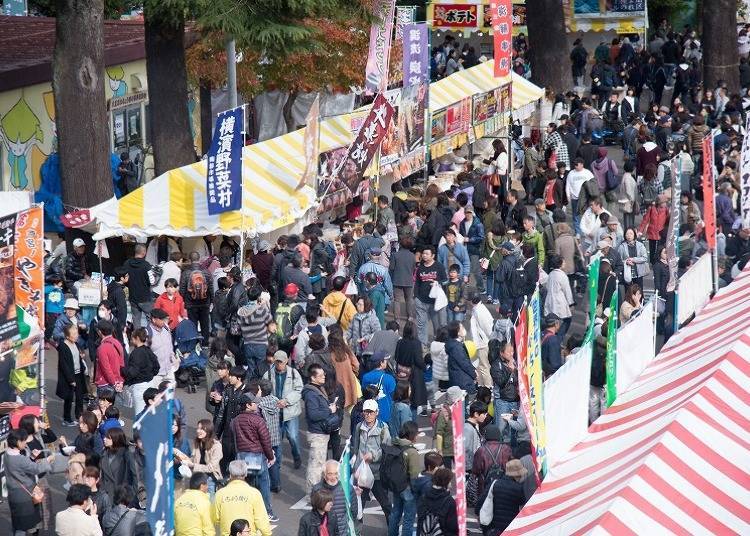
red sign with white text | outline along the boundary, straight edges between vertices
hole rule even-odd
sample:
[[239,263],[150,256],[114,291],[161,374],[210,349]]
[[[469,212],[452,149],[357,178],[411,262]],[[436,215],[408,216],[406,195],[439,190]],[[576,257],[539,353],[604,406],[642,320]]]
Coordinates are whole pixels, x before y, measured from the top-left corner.
[[715,192],[713,171],[714,161],[713,138],[709,136],[702,141],[703,177],[702,186],[703,190],[704,206],[704,222],[705,226],[704,230],[707,244],[711,250],[715,250],[716,246],[716,229],[715,198]]
[[512,58],[512,29],[513,21],[512,0],[491,0],[490,7],[492,18],[492,24],[494,51],[494,77],[504,77],[510,74]]
[[478,6],[465,4],[440,4],[434,6],[433,27],[459,27],[470,28],[477,27],[478,19]]

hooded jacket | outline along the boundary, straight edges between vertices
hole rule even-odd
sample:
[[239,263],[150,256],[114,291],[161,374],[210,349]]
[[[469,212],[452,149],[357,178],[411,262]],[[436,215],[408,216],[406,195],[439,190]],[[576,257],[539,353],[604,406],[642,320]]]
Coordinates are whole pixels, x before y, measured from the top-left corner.
[[115,322],[115,326],[118,333],[122,333],[126,325],[127,317],[127,297],[123,285],[113,280],[107,287],[107,295],[112,307],[112,315]]
[[322,310],[326,316],[339,323],[344,331],[348,330],[353,317],[357,312],[356,308],[343,292],[333,291],[324,298],[322,305]]
[[658,156],[660,153],[659,147],[653,142],[649,141],[639,148],[636,154],[636,172],[638,177],[643,176],[645,169],[649,164],[653,164],[655,167],[658,163]]
[[145,303],[151,301],[151,283],[149,273],[152,267],[144,258],[132,258],[125,261],[124,266],[129,275],[128,285],[129,291],[129,301],[132,303]]
[[444,488],[438,488],[431,486],[420,499],[417,508],[417,534],[423,534],[420,532],[424,520],[428,513],[434,514],[439,520],[442,533],[447,536],[458,536],[458,521],[455,500],[450,496],[450,491]]
[[562,257],[565,263],[563,267],[566,274],[570,275],[575,272],[576,262],[576,258],[581,258],[581,256],[576,237],[574,235],[572,230],[568,224],[563,222],[553,224],[553,231],[555,236],[554,245],[554,253]]

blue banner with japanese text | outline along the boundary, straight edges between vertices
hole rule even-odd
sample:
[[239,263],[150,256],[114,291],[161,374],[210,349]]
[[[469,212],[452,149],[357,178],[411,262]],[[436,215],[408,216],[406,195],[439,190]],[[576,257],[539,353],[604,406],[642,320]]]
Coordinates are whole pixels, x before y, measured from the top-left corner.
[[242,155],[244,123],[244,111],[241,106],[224,112],[218,115],[210,148],[207,157],[207,201],[209,216],[242,209]]

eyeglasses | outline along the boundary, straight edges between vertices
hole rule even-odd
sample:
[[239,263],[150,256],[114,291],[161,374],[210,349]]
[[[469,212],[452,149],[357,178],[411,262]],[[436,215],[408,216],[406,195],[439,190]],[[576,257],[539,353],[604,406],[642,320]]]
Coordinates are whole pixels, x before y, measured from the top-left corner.
[[372,414],[376,412],[373,410],[364,410],[363,413],[368,414]]

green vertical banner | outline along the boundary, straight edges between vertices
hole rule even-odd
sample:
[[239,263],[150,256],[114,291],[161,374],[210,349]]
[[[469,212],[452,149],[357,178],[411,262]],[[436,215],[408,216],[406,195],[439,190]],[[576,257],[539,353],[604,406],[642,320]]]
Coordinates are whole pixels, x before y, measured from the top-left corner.
[[351,510],[351,488],[351,469],[350,465],[351,457],[351,453],[349,444],[349,440],[347,440],[347,444],[339,462],[339,480],[344,494],[347,517],[347,536],[355,536],[356,532]]
[[606,399],[607,407],[611,406],[617,397],[616,378],[617,354],[617,330],[618,308],[618,291],[616,289],[612,296],[609,307],[610,311],[607,332],[606,372],[606,387],[607,397]]
[[588,282],[589,304],[589,324],[586,335],[586,340],[593,339],[593,331],[596,313],[596,308],[598,293],[599,272],[600,268],[601,256],[598,252],[592,259],[589,265]]

